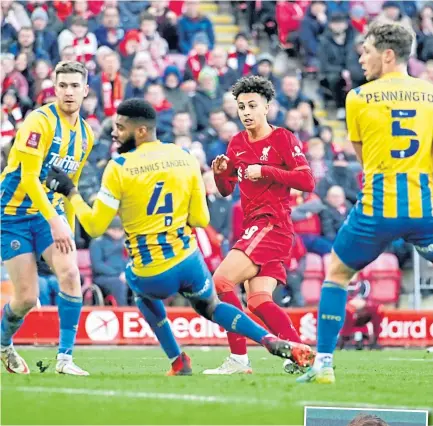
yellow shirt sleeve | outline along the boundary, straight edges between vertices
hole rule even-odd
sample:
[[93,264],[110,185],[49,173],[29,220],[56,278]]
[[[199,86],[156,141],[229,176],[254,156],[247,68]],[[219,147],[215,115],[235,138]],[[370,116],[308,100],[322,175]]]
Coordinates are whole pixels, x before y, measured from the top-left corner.
[[357,89],[352,89],[348,94],[346,98],[346,117],[348,132],[348,136],[350,141],[357,142],[361,142],[360,132],[358,118],[359,111],[363,104],[362,99],[355,91]]
[[43,161],[46,152],[52,140],[53,132],[49,125],[48,119],[41,113],[34,111],[25,119],[17,134],[15,145],[18,152],[16,153],[21,165],[21,185],[32,201],[35,206],[47,221],[58,215],[49,200],[42,184],[39,179]]
[[105,232],[117,213],[120,203],[121,189],[120,191],[119,168],[113,161],[110,161],[105,170],[102,180],[102,185],[92,208],[90,208],[78,193],[70,197],[70,202],[77,216],[79,221],[89,235],[93,238],[100,236]]
[[[88,138],[88,143],[87,150],[83,159],[81,163],[72,180],[75,186],[77,187],[81,176],[82,171],[86,163],[94,144],[94,136],[93,132],[90,127],[86,125],[87,136]],[[73,233],[74,233],[75,229],[75,216],[73,207],[69,201],[65,196],[64,199],[65,215]]]
[[191,185],[191,197],[189,207],[188,224],[193,227],[198,227],[205,228],[209,223],[210,219],[210,215],[206,199],[206,193],[204,183],[201,175],[199,163],[194,159],[196,164],[195,163],[194,172]]

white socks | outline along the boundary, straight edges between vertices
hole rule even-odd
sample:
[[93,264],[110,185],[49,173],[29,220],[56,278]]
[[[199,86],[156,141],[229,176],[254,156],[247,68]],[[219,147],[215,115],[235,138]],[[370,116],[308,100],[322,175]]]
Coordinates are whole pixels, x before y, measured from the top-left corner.
[[333,360],[333,354],[331,353],[317,353],[315,359],[313,367],[313,369],[318,370],[322,368],[324,363],[326,363],[324,362],[331,363],[332,366]]
[[249,361],[248,355],[247,354],[241,355],[234,354],[230,354],[230,357],[242,364],[244,365],[248,365]]

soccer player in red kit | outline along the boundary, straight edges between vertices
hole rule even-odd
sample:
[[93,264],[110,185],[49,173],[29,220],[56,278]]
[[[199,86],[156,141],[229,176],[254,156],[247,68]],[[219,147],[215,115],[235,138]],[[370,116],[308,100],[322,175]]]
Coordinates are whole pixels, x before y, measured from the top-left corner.
[[[235,135],[229,143],[226,155],[220,155],[213,161],[212,166],[218,190],[224,197],[232,193],[237,182],[239,182],[242,208],[244,213],[244,233],[214,273],[215,286],[221,300],[242,309],[241,303],[233,290],[238,283],[246,282],[247,304],[249,310],[262,320],[270,331],[281,338],[299,343],[300,356],[294,357],[293,361],[302,366],[309,365],[314,355],[311,349],[307,345],[303,345],[289,317],[272,299],[272,294],[278,282],[286,283],[286,273],[284,264],[289,262],[294,238],[289,203],[290,188],[311,192],[314,188],[314,179],[310,168],[302,150],[300,143],[292,133],[286,129],[273,127],[267,121],[269,103],[276,94],[271,82],[259,76],[248,76],[239,80],[233,87],[233,94],[237,100],[239,116],[246,129]],[[204,370],[204,374],[224,374],[251,373],[252,369],[247,354],[246,338],[234,333],[227,333],[231,354],[218,369]]]

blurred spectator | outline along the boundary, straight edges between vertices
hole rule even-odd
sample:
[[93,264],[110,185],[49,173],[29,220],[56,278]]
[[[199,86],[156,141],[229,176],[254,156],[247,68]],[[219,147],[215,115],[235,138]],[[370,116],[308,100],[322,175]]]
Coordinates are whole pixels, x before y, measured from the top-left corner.
[[410,17],[406,16],[404,10],[401,6],[402,2],[396,1],[385,1],[382,6],[382,11],[376,19],[377,21],[388,22],[398,22],[407,27],[412,29],[412,23]]
[[210,58],[209,45],[209,41],[208,36],[204,33],[198,33],[194,36],[193,43],[193,49],[189,52],[186,64],[184,75],[184,80],[193,80],[197,81],[201,71],[209,62]]
[[[238,112],[238,105],[236,100],[234,96],[231,91],[227,92],[223,95],[223,110],[229,120],[234,122],[240,130],[242,127],[242,123],[239,117]],[[268,114],[268,123],[269,121],[269,112]]]
[[419,14],[418,22],[417,39],[417,55],[420,60],[426,62],[433,59],[433,3],[426,3],[423,7]]
[[203,174],[203,179],[205,186],[207,197],[207,202],[210,214],[210,224],[218,234],[217,236],[220,243],[225,246],[224,252],[228,253],[228,242],[231,230],[231,222],[232,204],[231,197],[222,197],[217,188],[214,179],[213,171],[209,171]]
[[319,128],[318,137],[323,141],[324,145],[324,160],[327,162],[332,162],[336,152],[338,151],[333,141],[334,140],[333,131],[332,127],[328,126],[323,126]]
[[116,49],[119,44],[123,39],[125,34],[124,30],[120,26],[120,21],[119,10],[115,7],[108,7],[103,11],[102,18],[102,25],[98,26],[95,30],[95,35],[98,41],[98,45],[109,46],[112,50]]
[[228,56],[227,65],[235,71],[239,77],[245,76],[249,74],[252,70],[256,62],[255,56],[250,49],[249,40],[247,34],[241,32],[236,35],[234,40],[234,44],[233,48],[230,48]]
[[56,0],[52,3],[56,11],[56,14],[59,20],[64,24],[66,20],[70,17],[73,12],[73,1],[65,0]]
[[347,199],[353,204],[355,204],[357,200],[357,195],[359,191],[359,187],[354,172],[348,168],[348,161],[347,156],[343,151],[335,154],[333,163],[326,174],[321,180],[316,187],[316,193],[320,196],[322,200],[325,200],[330,187],[337,185],[342,187]]
[[210,113],[214,109],[222,107],[222,94],[219,88],[219,83],[216,71],[210,67],[204,67],[199,76],[198,80],[199,86],[193,99],[193,104],[195,108],[197,116],[197,128],[199,131],[204,129],[208,126]]
[[[2,41],[5,36],[3,33],[3,23],[6,24],[6,23],[12,26],[16,32],[19,32],[21,28],[27,27],[31,27],[31,22],[29,17],[24,7],[20,2],[11,0],[1,0],[2,26]],[[14,34],[11,31],[10,34]]]
[[366,83],[364,72],[360,63],[359,64],[359,59],[362,53],[362,47],[364,39],[363,35],[359,35],[354,39],[354,44],[351,50],[349,51],[347,59],[347,70],[349,71],[351,80],[352,88],[356,88]]
[[130,77],[126,85],[124,99],[134,98],[139,98],[143,99],[145,95],[148,85],[147,74],[144,68],[132,68],[131,70]]
[[17,36],[17,32],[13,26],[7,21],[7,17],[6,19],[4,19],[4,15],[1,7],[0,10],[1,33],[1,52],[5,52],[8,51],[11,44],[16,41]]
[[300,33],[300,42],[305,52],[306,57],[305,59],[307,67],[318,67],[318,58],[317,60],[319,45],[319,38],[325,30],[327,22],[326,12],[327,8],[325,1],[316,1],[312,1],[309,9],[301,24]]
[[60,60],[63,61],[76,61],[76,59],[77,57],[75,48],[72,46],[67,46],[63,48],[63,49],[60,53]]
[[105,294],[113,296],[119,306],[127,306],[127,297],[128,287],[126,283],[125,274],[126,260],[123,254],[124,234],[121,222],[119,217],[115,217],[110,225],[104,235],[91,241],[89,248],[93,274],[93,282],[99,286]]
[[29,0],[25,2],[26,4],[26,9],[29,17],[31,16],[36,9],[41,8],[47,13],[48,20],[45,29],[53,33],[57,36],[61,31],[64,27],[64,23],[58,18],[57,12],[53,2],[48,2],[45,0]]
[[166,99],[163,87],[159,84],[152,83],[148,88],[146,93],[145,98],[153,107],[157,113],[157,138],[160,139],[165,133],[171,132],[172,128],[172,124],[174,115],[174,110],[172,104]]
[[219,83],[221,90],[225,92],[231,89],[231,88],[236,82],[238,78],[236,71],[231,68],[227,66],[228,55],[226,51],[222,48],[217,46],[211,53],[209,60],[209,64],[217,71],[218,75]]
[[198,139],[205,148],[217,137],[218,133],[223,125],[229,120],[226,115],[222,109],[216,108],[210,112],[208,126],[198,135]]
[[283,77],[281,85],[281,92],[276,98],[278,102],[281,106],[287,110],[294,108],[298,106],[300,102],[307,101],[311,101],[302,93],[301,88],[300,81],[297,75],[290,74]]
[[302,125],[301,130],[311,135],[316,135],[318,128],[320,125],[319,121],[315,118],[313,110],[313,105],[314,105],[312,101],[303,101],[299,103],[297,108],[301,115],[302,119]]
[[[54,85],[51,79],[52,65],[48,60],[40,59],[36,61],[34,68],[34,83],[33,88],[34,96],[38,97],[43,88],[46,88]],[[48,81],[48,84],[43,84]]]
[[32,27],[22,27],[18,33],[18,40],[12,44],[9,48],[9,52],[13,54],[15,57],[20,53],[26,53],[31,56],[31,61],[38,59],[45,59],[49,60],[49,56],[47,52],[42,49],[37,47],[35,43],[35,34]]
[[162,55],[166,55],[168,52],[168,45],[167,41],[163,39],[157,31],[157,25],[155,17],[151,14],[145,11],[140,16],[140,31],[139,35],[140,39],[140,50],[149,51],[150,47],[153,46],[157,48],[161,53]]
[[[121,62],[122,70],[125,70],[127,74],[130,72],[134,62],[136,61],[137,52],[138,52],[140,44],[140,38],[138,30],[132,30],[127,33],[123,39],[119,44],[118,49],[120,53],[121,57]],[[146,52],[140,52],[140,54],[146,54],[150,62],[150,55]],[[133,67],[140,68],[145,68],[144,66],[140,66],[137,64]]]
[[1,81],[2,93],[11,88],[15,88],[18,92],[19,96],[26,97],[29,95],[29,85],[26,79],[19,71],[15,69],[15,62],[13,54],[7,54],[3,53],[1,56],[1,67],[0,71],[1,75]]
[[120,1],[116,3],[120,13],[121,25],[124,30],[128,30],[137,28],[141,25],[139,20],[141,12],[147,8],[148,4],[148,0],[135,0],[133,1]]
[[349,14],[350,6],[350,2],[341,0],[330,0],[326,2],[327,10],[327,15],[329,19],[334,13],[342,14],[348,16]]
[[329,93],[332,98],[336,103],[338,120],[345,120],[345,114],[346,81],[350,75],[348,68],[348,55],[353,49],[353,36],[352,29],[348,27],[347,16],[340,14],[333,14],[330,19],[329,26],[325,32],[320,42],[319,51],[319,55],[321,79],[321,83]]
[[218,155],[226,153],[228,144],[234,135],[239,132],[239,127],[233,122],[229,121],[224,123],[218,133],[218,138],[208,145],[206,152],[207,161],[209,166],[210,166],[212,162]]
[[22,123],[24,117],[22,108],[20,104],[19,99],[18,93],[15,88],[11,87],[5,92],[3,94],[1,99],[3,112],[7,114],[8,118],[12,123],[17,130]]
[[161,141],[168,143],[174,143],[176,138],[180,136],[187,136],[192,140],[196,138],[196,135],[192,131],[192,119],[190,115],[187,111],[180,111],[175,113],[172,122],[172,127],[170,131],[166,133],[161,136]]
[[299,38],[298,32],[300,27],[301,22],[305,15],[305,11],[299,3],[300,2],[294,1],[278,0],[276,7],[276,20],[278,27],[279,42],[283,47],[287,47],[289,43],[292,45],[297,43]]
[[41,306],[57,305],[56,301],[59,290],[59,283],[56,276],[49,266],[42,257],[37,261],[37,267],[39,290],[39,298]]
[[344,189],[340,186],[336,185],[330,187],[327,192],[325,203],[326,207],[320,214],[322,229],[322,233],[329,241],[334,242],[336,236],[341,226],[342,226],[348,215],[352,206],[350,202],[346,200]]
[[[313,193],[304,193],[298,190],[291,190],[290,198],[291,216],[293,221],[295,234],[300,236],[303,244],[308,252],[323,255],[330,252],[332,248],[332,243],[321,235],[322,232],[319,214],[324,210],[325,206],[318,196]],[[300,243],[297,249],[302,249]]]
[[187,55],[192,48],[195,35],[202,32],[206,34],[209,41],[209,47],[211,51],[214,47],[215,41],[214,28],[209,18],[201,14],[199,10],[200,0],[186,0],[184,4],[184,10],[182,15],[178,21],[179,49],[181,53]]
[[268,114],[267,117],[268,123],[274,126],[279,127],[284,127],[285,118],[287,113],[285,109],[281,107],[277,100],[273,99],[269,104]]
[[198,246],[200,250],[203,255],[204,260],[210,272],[213,273],[217,268],[222,261],[223,257],[221,250],[221,242],[218,234],[210,224],[205,228],[194,228],[192,233],[196,235]]
[[266,53],[262,53],[257,58],[257,62],[254,68],[254,74],[265,78],[271,81],[275,89],[276,93],[280,93],[281,89],[281,82],[280,78],[274,75],[273,70],[274,60],[271,54]]
[[89,8],[89,4],[88,0],[76,0],[72,2],[73,6],[72,14],[68,18],[65,23],[66,27],[70,27],[74,18],[78,17],[87,22],[88,31],[92,33],[94,32],[98,25],[98,24],[93,12]]
[[59,52],[62,52],[66,46],[72,46],[75,48],[76,60],[87,65],[85,66],[90,68],[98,47],[98,42],[95,36],[92,32],[89,32],[88,21],[79,16],[73,16],[71,19],[69,28],[62,31],[59,35],[58,40]]
[[366,31],[368,22],[367,15],[365,9],[362,4],[354,4],[350,11],[350,24],[355,31],[363,35]]
[[115,52],[111,52],[106,54],[101,65],[102,67],[102,72],[93,78],[90,85],[97,95],[98,97],[98,107],[102,109],[104,116],[109,117],[115,114],[117,108],[123,98],[126,82],[120,73],[120,62],[119,55]]
[[87,122],[92,125],[93,122],[100,124],[102,120],[102,116],[98,110],[98,98],[95,92],[90,88],[88,95],[83,101],[82,107],[80,113]]
[[1,107],[0,112],[0,122],[1,126],[0,131],[0,141],[1,153],[5,155],[5,158],[2,156],[2,172],[5,165],[6,165],[3,160],[6,160],[8,154],[15,136],[15,128],[13,124],[9,118],[8,114]]
[[165,95],[168,100],[173,106],[175,113],[180,112],[186,112],[190,115],[192,130],[196,130],[196,114],[190,97],[182,90],[180,86],[182,82],[181,74],[178,68],[172,64],[166,67],[163,75],[163,79]]
[[319,138],[312,138],[308,140],[307,145],[308,148],[307,155],[312,172],[316,182],[319,182],[325,175],[328,169],[326,165],[325,158],[325,150],[323,141]]
[[79,182],[78,189],[83,198],[87,204],[92,205],[96,198],[100,188],[100,173],[95,164],[88,161],[83,168]]
[[191,144],[190,151],[191,155],[192,155],[196,158],[199,163],[202,174],[203,173],[209,170],[209,167],[206,162],[206,155],[200,142],[194,142]]
[[35,34],[35,44],[37,49],[43,50],[47,52],[50,59],[53,63],[57,63],[59,59],[59,52],[57,40],[57,34],[47,28],[49,20],[48,13],[41,7],[37,7],[33,12],[31,16],[32,23]]
[[179,40],[177,30],[177,17],[175,13],[168,8],[169,2],[165,0],[155,0],[150,2],[150,6],[147,11],[152,14],[155,18],[157,23],[157,29],[160,35],[167,41],[168,45],[170,51],[177,51],[178,49]]
[[175,145],[187,150],[190,151],[192,144],[193,143],[191,137],[187,136],[181,136],[176,136],[174,139],[174,143]]
[[45,80],[42,85],[42,89],[38,96],[36,100],[36,105],[37,107],[45,105],[49,103],[57,101],[56,100],[55,89],[53,84],[50,80]]
[[298,109],[293,108],[287,111],[285,121],[285,127],[293,133],[298,140],[304,143],[312,136],[306,132],[302,130],[302,125],[303,123],[301,114]]
[[426,63],[425,72],[419,77],[433,84],[433,60],[431,60]]

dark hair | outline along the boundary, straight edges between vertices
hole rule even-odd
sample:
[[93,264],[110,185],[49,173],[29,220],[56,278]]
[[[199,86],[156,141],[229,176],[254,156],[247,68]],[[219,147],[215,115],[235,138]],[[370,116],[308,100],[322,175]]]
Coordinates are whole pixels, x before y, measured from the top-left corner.
[[237,99],[240,94],[247,93],[256,93],[266,98],[269,103],[275,96],[275,90],[272,82],[260,76],[246,76],[248,77],[243,77],[236,82],[232,89],[232,93],[236,99]]
[[141,99],[137,98],[131,98],[121,102],[117,109],[117,114],[124,116],[135,121],[146,121],[148,128],[154,128],[156,124],[156,112],[154,108],[147,102]]
[[349,426],[389,426],[386,422],[379,417],[375,415],[367,414],[368,415],[362,414],[360,414],[352,420],[348,425]]
[[155,16],[150,13],[146,11],[145,11],[140,14],[140,24],[144,21],[156,21]]
[[414,38],[414,33],[409,29],[399,23],[385,23],[375,22],[370,26],[366,35],[365,36],[365,40],[369,37],[373,38],[373,44],[376,49],[381,52],[387,49],[393,50],[395,54],[397,62],[407,62],[410,56],[412,45]]
[[82,63],[74,61],[60,61],[56,66],[55,68],[56,80],[59,74],[71,74],[78,73],[82,75],[85,82],[87,82],[88,72],[84,65]]

